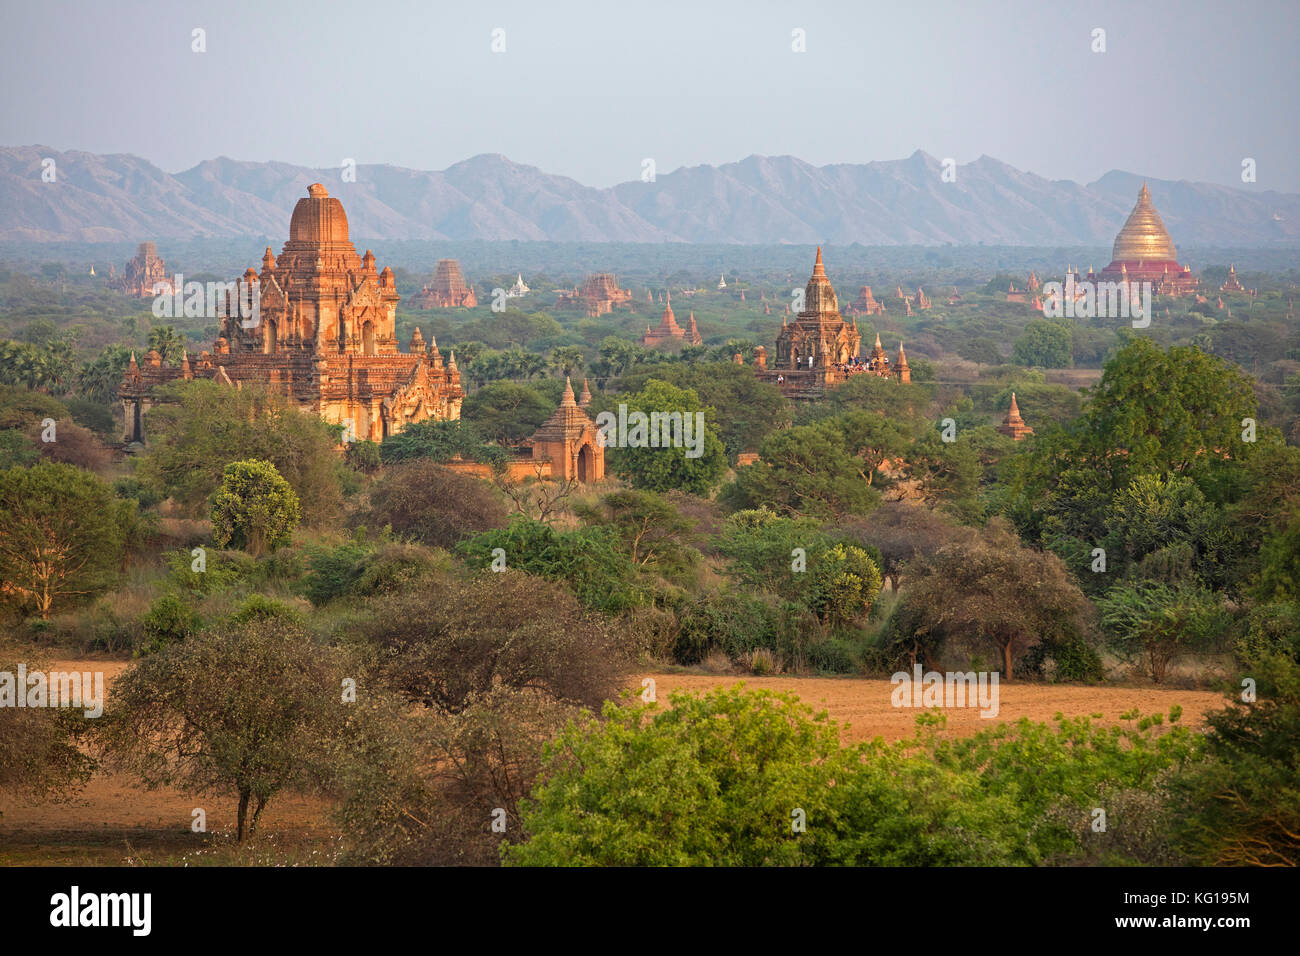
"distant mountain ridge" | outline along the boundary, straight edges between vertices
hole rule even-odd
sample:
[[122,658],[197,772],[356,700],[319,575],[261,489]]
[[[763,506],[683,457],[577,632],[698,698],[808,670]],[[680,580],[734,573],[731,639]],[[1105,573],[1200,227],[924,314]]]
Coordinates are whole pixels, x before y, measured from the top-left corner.
[[[294,205],[311,182],[321,182],[345,203],[354,239],[507,240],[768,244],[817,242],[874,245],[980,244],[1017,245],[1110,244],[1131,209],[1143,177],[1114,170],[1090,185],[1049,180],[985,156],[956,168],[956,182],[942,182],[940,161],[920,150],[905,159],[817,167],[791,156],[753,157],[719,166],[682,167],[650,183],[635,181],[600,190],[491,153],[476,156],[436,172],[385,165],[359,165],[355,182],[343,183],[338,168],[316,169],[278,162],[247,162],[218,157],[173,176],[137,156],[0,146],[0,240],[41,242],[261,236],[282,240]],[[1300,245],[1300,194],[1249,192],[1212,184],[1148,179],[1154,200],[1176,243],[1249,246]],[[57,182],[42,182],[42,159],[54,158]]]

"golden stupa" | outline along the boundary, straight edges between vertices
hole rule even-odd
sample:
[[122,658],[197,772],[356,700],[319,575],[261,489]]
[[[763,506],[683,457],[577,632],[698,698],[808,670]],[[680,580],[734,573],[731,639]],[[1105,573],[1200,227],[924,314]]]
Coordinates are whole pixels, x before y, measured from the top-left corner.
[[1149,189],[1144,181],[1136,204],[1116,238],[1113,249],[1113,259],[1117,262],[1158,262],[1177,261],[1176,248],[1160,216],[1151,201]]
[[1136,204],[1116,237],[1113,248],[1113,261],[1096,277],[1102,281],[1147,281],[1153,283],[1155,293],[1171,295],[1187,294],[1195,289],[1199,281],[1192,275],[1190,267],[1179,264],[1174,243],[1151,199],[1149,187],[1143,182]]

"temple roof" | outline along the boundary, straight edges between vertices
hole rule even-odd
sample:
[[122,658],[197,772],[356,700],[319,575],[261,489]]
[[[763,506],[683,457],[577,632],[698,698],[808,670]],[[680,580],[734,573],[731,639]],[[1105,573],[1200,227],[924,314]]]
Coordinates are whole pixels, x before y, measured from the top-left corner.
[[838,303],[835,291],[826,274],[820,245],[817,250],[814,269],[805,289],[804,311],[800,315],[833,314],[838,318]]
[[349,242],[348,221],[340,200],[329,196],[328,192],[322,184],[316,183],[308,187],[308,196],[298,200],[291,217],[289,240],[307,242]]
[[566,376],[566,384],[560,404],[550,417],[529,440],[533,442],[563,441],[577,437],[586,429],[596,427],[590,417],[579,407],[575,398],[570,379]]

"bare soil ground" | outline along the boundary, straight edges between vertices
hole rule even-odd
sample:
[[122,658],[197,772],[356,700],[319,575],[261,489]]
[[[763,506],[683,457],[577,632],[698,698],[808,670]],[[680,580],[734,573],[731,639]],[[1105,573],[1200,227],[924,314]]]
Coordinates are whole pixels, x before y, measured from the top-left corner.
[[[1182,725],[1194,728],[1203,726],[1206,712],[1224,707],[1224,697],[1216,692],[1134,686],[1083,686],[1009,682],[999,684],[999,711],[996,718],[981,718],[978,708],[945,708],[948,733],[964,736],[1023,717],[1050,723],[1058,713],[1070,717],[1102,715],[1098,723],[1119,724],[1119,715],[1135,708],[1146,714],[1169,711],[1174,704],[1183,707]],[[839,724],[846,743],[881,737],[888,741],[913,736],[918,710],[891,706],[892,685],[888,680],[847,677],[742,677],[676,673],[643,674],[656,680],[656,697],[665,704],[670,693],[677,690],[699,693],[743,681],[747,688],[791,691],[815,710],[824,710]]]
[[[218,863],[329,864],[339,835],[330,819],[328,802],[286,793],[269,803],[262,817],[258,841],[237,850],[231,840],[235,819],[235,800],[229,797],[203,797],[168,788],[148,792],[123,775],[101,772],[75,797],[61,802],[31,802],[0,796],[0,865],[198,865]],[[844,739],[850,742],[879,736],[891,741],[913,735],[917,711],[890,706],[891,683],[881,679],[774,676],[752,677],[656,672],[634,676],[628,685],[639,690],[644,676],[655,679],[657,698],[666,705],[669,693],[679,690],[699,693],[743,681],[749,689],[766,688],[793,692],[816,710],[826,710],[841,726]],[[1146,714],[1182,705],[1185,726],[1201,727],[1206,712],[1223,707],[1223,697],[1213,692],[1142,687],[1092,687],[1007,683],[999,685],[999,713],[996,719],[982,719],[975,708],[947,710],[948,732],[962,736],[1021,717],[1050,722],[1057,713],[1073,716],[1101,714],[1101,723],[1118,723],[1119,714],[1136,707]],[[103,670],[110,698],[113,679],[128,666],[125,662],[106,660],[51,661],[51,669]],[[192,811],[198,806],[206,810],[207,834],[191,832]]]

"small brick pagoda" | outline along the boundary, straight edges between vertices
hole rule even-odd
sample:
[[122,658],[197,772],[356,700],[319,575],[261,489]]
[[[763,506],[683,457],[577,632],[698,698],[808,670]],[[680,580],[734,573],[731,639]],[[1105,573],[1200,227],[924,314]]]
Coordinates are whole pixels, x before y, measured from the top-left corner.
[[642,341],[644,347],[654,347],[675,343],[697,345],[702,345],[702,338],[698,330],[692,310],[690,314],[688,329],[684,329],[677,324],[671,305],[671,294],[669,294],[660,324],[652,330],[648,325]]
[[1026,436],[1034,434],[1033,429],[1027,426],[1020,412],[1015,393],[1012,392],[1008,413],[1002,424],[995,429],[1000,433],[1009,436],[1015,441],[1020,441]]

